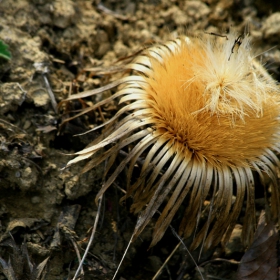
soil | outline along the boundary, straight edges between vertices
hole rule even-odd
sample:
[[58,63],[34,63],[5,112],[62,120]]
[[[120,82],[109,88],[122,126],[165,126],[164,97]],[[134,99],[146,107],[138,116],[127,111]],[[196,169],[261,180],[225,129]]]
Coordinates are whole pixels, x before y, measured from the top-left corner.
[[[256,53],[273,77],[279,81],[280,53],[277,45],[280,34],[280,2],[259,0],[210,0],[198,1],[164,0],[108,0],[102,1],[72,0],[1,0],[0,5],[0,38],[9,47],[12,57],[9,61],[1,58],[0,65],[0,243],[0,263],[8,263],[9,258],[18,278],[8,278],[2,273],[0,279],[42,279],[53,280],[72,279],[78,265],[77,251],[82,255],[88,243],[97,212],[95,197],[103,181],[104,164],[80,176],[84,163],[80,163],[62,171],[68,161],[73,157],[69,155],[82,149],[96,136],[96,132],[79,136],[75,135],[86,131],[102,121],[101,116],[107,119],[116,112],[116,104],[86,115],[63,123],[75,111],[103,98],[104,94],[85,101],[79,100],[56,108],[59,103],[71,94],[100,87],[120,74],[107,71],[117,61],[136,53],[144,47],[182,34],[203,31],[223,34],[232,29],[241,34],[248,29]],[[112,279],[132,234],[137,218],[129,212],[130,200],[120,206],[121,189],[125,187],[125,174],[122,174],[107,192],[103,201],[100,219],[92,246],[83,266],[84,276],[80,279]],[[152,222],[137,240],[130,245],[116,278],[120,280],[151,279],[179,242],[170,229],[161,241],[153,248],[148,250],[153,226]],[[199,269],[205,279],[236,279],[237,263],[245,252],[240,240],[241,219],[226,248],[219,247],[213,252],[204,252]],[[180,247],[171,258],[158,279],[203,279],[185,249]],[[26,271],[27,255],[35,267],[45,260],[44,269],[38,278],[32,278]],[[223,258],[225,261],[215,261],[205,264],[201,263],[214,258]],[[261,193],[258,201],[259,207],[264,206]],[[102,69],[107,69],[103,74]]]

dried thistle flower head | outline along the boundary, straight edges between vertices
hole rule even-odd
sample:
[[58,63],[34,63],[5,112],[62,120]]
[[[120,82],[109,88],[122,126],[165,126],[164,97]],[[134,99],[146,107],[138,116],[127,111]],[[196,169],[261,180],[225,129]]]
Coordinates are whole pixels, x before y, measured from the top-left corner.
[[[77,153],[77,157],[69,162],[69,165],[83,159],[90,157],[104,147],[108,147],[105,153],[93,157],[84,170],[89,169],[108,158],[108,173],[119,151],[127,146],[131,147],[126,157],[112,173],[98,194],[99,198],[112,183],[125,166],[128,166],[128,184],[126,197],[133,196],[132,211],[141,215],[135,230],[135,236],[139,235],[161,205],[163,210],[156,223],[151,246],[155,245],[162,237],[184,200],[188,200],[178,233],[185,238],[193,236],[192,249],[197,248],[202,242],[205,248],[217,245],[221,240],[226,242],[229,238],[240,212],[245,198],[246,210],[243,230],[245,243],[249,243],[255,228],[254,183],[253,170],[258,173],[262,182],[264,173],[268,173],[272,183],[271,207],[274,218],[280,218],[279,191],[276,180],[276,171],[279,165],[279,161],[276,155],[280,149],[279,96],[279,87],[251,54],[248,35],[243,38],[231,34],[224,38],[205,34],[199,38],[182,37],[147,49],[126,67],[135,73],[116,82],[112,86],[122,84],[122,88],[111,97],[97,104],[96,107],[119,97],[123,106],[116,115],[107,123],[104,133],[89,147]],[[140,157],[143,162],[139,177],[131,179],[136,162]]]

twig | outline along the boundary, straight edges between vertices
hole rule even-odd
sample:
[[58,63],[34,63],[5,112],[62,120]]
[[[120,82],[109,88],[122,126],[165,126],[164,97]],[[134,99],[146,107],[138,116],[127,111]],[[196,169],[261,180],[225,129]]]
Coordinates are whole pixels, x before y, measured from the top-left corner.
[[171,253],[167,258],[163,264],[159,269],[152,279],[152,280],[156,280],[158,276],[159,276],[163,269],[166,265],[167,263],[177,250],[180,246],[181,244],[181,240],[176,246]]
[[113,280],[114,280],[119,270],[121,265],[128,250],[132,242],[133,236],[134,238],[134,232],[131,237],[124,253],[120,262],[114,275],[112,279]]
[[53,93],[49,83],[47,77],[45,73],[42,74],[44,79],[48,94],[50,98],[52,106],[56,114],[58,112],[57,109],[57,103],[55,99],[55,97]]
[[[78,259],[81,264],[82,262],[81,257],[78,246],[77,246],[76,242],[72,239],[70,239],[71,242],[73,246],[76,253]],[[81,275],[84,275],[84,271],[82,265],[81,268]]]
[[34,63],[34,66],[37,72],[41,74],[44,80],[48,94],[50,98],[52,106],[56,114],[58,112],[57,105],[57,103],[54,95],[48,80],[47,76],[46,76],[49,71],[48,66],[44,63]]
[[97,215],[96,215],[94,224],[90,239],[88,243],[87,247],[84,253],[82,260],[80,261],[78,269],[77,269],[75,274],[72,280],[78,279],[77,278],[77,277],[82,267],[84,261],[87,255],[91,245],[94,239],[95,234],[99,218],[100,214],[100,213],[102,202],[103,195],[101,195],[98,201],[98,206]]
[[169,227],[171,228],[172,232],[177,239],[179,239],[180,243],[184,246],[184,248],[187,252],[190,257],[195,265],[202,279],[205,280],[195,260],[191,254],[187,247],[181,238],[177,233],[174,228],[170,225]]
[[215,259],[209,260],[204,262],[199,265],[201,266],[205,266],[206,264],[218,261],[223,262],[227,262],[231,264],[239,265],[240,263],[240,261],[233,260],[229,260],[221,258],[217,258]]

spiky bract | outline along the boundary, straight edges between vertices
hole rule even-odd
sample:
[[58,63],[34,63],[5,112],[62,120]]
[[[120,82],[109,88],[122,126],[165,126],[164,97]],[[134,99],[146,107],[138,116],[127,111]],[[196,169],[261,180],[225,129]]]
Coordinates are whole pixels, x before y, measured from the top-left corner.
[[[112,166],[118,152],[126,146],[130,147],[127,156],[113,172],[99,192],[98,197],[105,192],[125,166],[128,166],[128,182],[126,198],[133,195],[133,202],[131,210],[141,214],[134,235],[138,236],[161,205],[163,210],[155,225],[152,246],[160,240],[184,200],[187,200],[185,213],[180,226],[179,234],[186,238],[192,236],[192,249],[203,243],[205,248],[216,245],[222,240],[227,241],[237,220],[246,196],[246,211],[243,230],[245,243],[250,242],[255,226],[254,183],[253,171],[257,171],[263,183],[263,174],[268,173],[272,183],[272,208],[274,216],[279,218],[279,191],[276,180],[276,171],[279,161],[276,154],[279,150],[279,89],[277,85],[251,55],[248,36],[244,38],[241,45],[236,45],[236,37],[229,35],[227,39],[205,35],[201,38],[193,38],[183,37],[149,48],[126,68],[134,70],[134,75],[122,79],[116,84],[122,84],[122,88],[108,100],[103,101],[101,105],[118,97],[123,106],[116,115],[107,124],[104,133],[89,147],[77,153],[78,157],[68,163],[70,164],[89,157],[104,147],[109,146],[106,152],[93,158],[85,170],[109,158],[107,172]],[[131,178],[136,162],[142,160],[141,172],[138,178]],[[207,199],[209,204],[205,205]]]

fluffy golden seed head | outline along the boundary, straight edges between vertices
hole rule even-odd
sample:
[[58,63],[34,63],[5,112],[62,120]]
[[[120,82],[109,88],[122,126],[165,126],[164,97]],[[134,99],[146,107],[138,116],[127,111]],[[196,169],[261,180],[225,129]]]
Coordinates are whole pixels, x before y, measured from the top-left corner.
[[159,61],[148,53],[152,73],[144,77],[146,84],[144,88],[146,95],[147,108],[151,108],[151,114],[154,118],[154,128],[166,139],[173,139],[175,152],[186,153],[193,153],[199,159],[205,159],[215,165],[225,164],[229,166],[246,166],[251,161],[255,160],[264,150],[273,146],[279,138],[274,136],[279,129],[279,91],[277,87],[263,77],[250,55],[246,40],[237,51],[230,56],[234,41],[223,38],[218,38],[213,41],[209,39],[204,45],[201,39],[190,41],[182,39],[173,52],[167,52],[163,60]]
[[[168,199],[155,226],[152,247],[160,240],[184,200],[188,200],[184,217],[180,226],[179,233],[185,237],[193,236],[192,248],[197,248],[202,242],[206,248],[228,240],[241,210],[246,192],[247,204],[244,225],[244,240],[248,243],[252,237],[255,219],[253,170],[257,171],[263,183],[263,172],[267,173],[272,181],[271,205],[274,217],[280,218],[280,196],[277,181],[277,168],[280,164],[276,154],[280,150],[279,101],[279,87],[261,66],[252,58],[248,36],[242,42],[233,35],[229,35],[228,39],[205,35],[205,37],[191,39],[184,37],[148,49],[127,67],[136,73],[111,85],[123,84],[122,88],[110,98],[95,105],[94,109],[120,96],[120,104],[124,105],[111,120],[102,135],[87,148],[77,153],[77,157],[67,164],[70,164],[89,157],[108,145],[113,145],[106,152],[94,157],[83,170],[88,170],[103,161],[109,158],[107,173],[113,164],[119,151],[129,145],[128,155],[114,171],[98,193],[98,199],[114,181],[122,170],[128,165],[127,179],[128,183],[126,197],[133,195],[134,201],[131,210],[140,213],[140,217],[134,232],[135,238],[140,234],[160,206]],[[134,167],[140,157],[142,164],[139,177],[131,180]],[[202,205],[205,200],[210,200],[210,207]],[[202,215],[206,220],[201,220]]]

